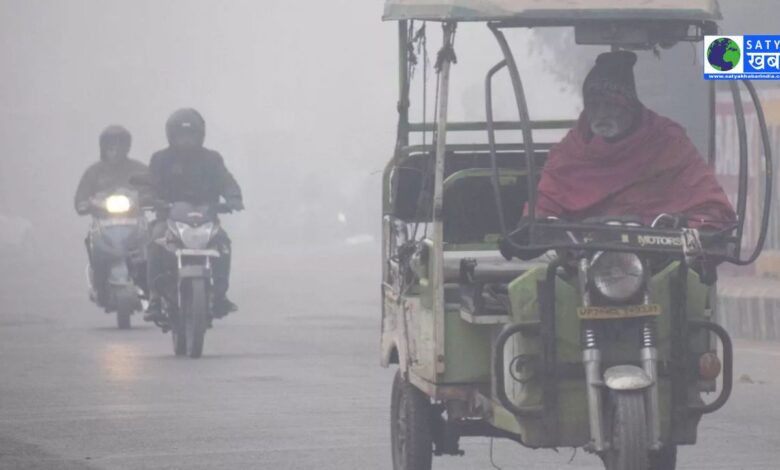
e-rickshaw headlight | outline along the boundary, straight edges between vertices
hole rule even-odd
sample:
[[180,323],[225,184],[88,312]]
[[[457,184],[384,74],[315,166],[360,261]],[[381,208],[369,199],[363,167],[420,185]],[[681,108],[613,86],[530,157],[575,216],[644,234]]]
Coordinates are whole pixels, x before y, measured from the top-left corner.
[[589,271],[593,286],[605,297],[612,301],[620,302],[627,301],[637,295],[644,285],[644,267],[641,259],[636,255],[631,253],[601,252],[594,256]]

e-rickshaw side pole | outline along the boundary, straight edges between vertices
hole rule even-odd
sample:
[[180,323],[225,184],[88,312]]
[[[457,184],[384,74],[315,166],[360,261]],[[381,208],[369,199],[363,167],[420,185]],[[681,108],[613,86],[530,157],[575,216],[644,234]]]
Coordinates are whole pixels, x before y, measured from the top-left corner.
[[409,96],[410,85],[409,68],[409,53],[408,32],[409,26],[407,21],[399,21],[399,26],[398,30],[399,38],[399,97],[397,106],[399,117],[398,124],[396,148],[396,157],[398,156],[400,148],[408,145],[409,139],[409,109],[410,105]]
[[452,48],[453,41],[457,23],[448,22],[443,24],[443,40],[442,51],[443,57],[440,62],[437,126],[436,132],[434,189],[433,200],[433,240],[431,282],[434,290],[433,297],[435,360],[435,370],[437,374],[443,373],[445,369],[444,347],[445,337],[444,312],[445,308],[443,278],[444,252],[443,229],[443,188],[444,164],[446,153],[446,137],[448,113],[449,87],[449,82],[452,59],[452,55],[445,52],[447,48]]
[[[393,212],[394,197],[392,183],[392,174],[403,148],[408,145],[409,127],[408,118],[409,102],[408,39],[408,21],[398,21],[399,73],[399,96],[397,105],[398,117],[396,144],[393,156],[384,168],[382,178],[383,183],[382,206],[383,211],[381,232],[382,236],[382,248],[386,254],[389,241],[389,232],[385,216]],[[382,262],[382,276],[383,283],[387,279],[388,271],[387,263]]]

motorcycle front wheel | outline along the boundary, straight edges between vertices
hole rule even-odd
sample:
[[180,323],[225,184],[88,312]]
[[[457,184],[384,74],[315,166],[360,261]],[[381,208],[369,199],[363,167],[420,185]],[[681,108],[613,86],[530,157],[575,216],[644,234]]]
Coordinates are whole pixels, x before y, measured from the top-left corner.
[[163,299],[164,311],[166,312],[170,322],[171,331],[171,335],[174,352],[176,356],[182,356],[186,354],[186,334],[181,309],[177,308],[175,310]]
[[208,327],[208,323],[209,303],[207,285],[205,279],[196,278],[189,281],[186,292],[182,297],[183,306],[182,313],[185,334],[186,354],[191,358],[198,358],[202,356],[205,334]]

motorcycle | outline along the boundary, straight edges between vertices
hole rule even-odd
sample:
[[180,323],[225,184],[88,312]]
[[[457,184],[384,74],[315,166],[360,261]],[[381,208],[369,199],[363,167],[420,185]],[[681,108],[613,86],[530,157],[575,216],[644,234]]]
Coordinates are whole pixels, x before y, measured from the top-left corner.
[[125,188],[117,188],[116,190],[97,194],[90,200],[92,219],[86,243],[90,261],[87,278],[90,289],[90,299],[109,313],[116,313],[117,325],[119,329],[131,329],[131,317],[134,312],[142,310],[143,289],[145,268],[144,263],[143,244],[148,224],[139,205],[139,196],[137,191]]
[[167,229],[165,237],[152,241],[162,246],[170,256],[168,261],[175,260],[175,264],[167,261],[165,273],[149,282],[154,282],[162,296],[162,310],[165,320],[155,322],[164,332],[171,331],[174,351],[176,355],[186,355],[192,358],[198,358],[202,355],[206,331],[214,318],[212,296],[213,277],[212,266],[214,260],[227,254],[227,248],[220,243],[220,235],[224,233],[220,225],[217,214],[233,212],[228,206],[223,204],[211,205],[194,205],[183,201],[167,205]]

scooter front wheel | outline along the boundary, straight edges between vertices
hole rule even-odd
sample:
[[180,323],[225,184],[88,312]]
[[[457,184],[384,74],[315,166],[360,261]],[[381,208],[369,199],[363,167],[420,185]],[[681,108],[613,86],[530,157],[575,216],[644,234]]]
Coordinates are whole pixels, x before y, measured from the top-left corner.
[[117,326],[120,330],[124,330],[131,329],[131,318],[133,310],[126,307],[120,307],[117,312],[116,316],[117,322]]

